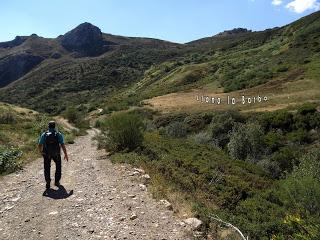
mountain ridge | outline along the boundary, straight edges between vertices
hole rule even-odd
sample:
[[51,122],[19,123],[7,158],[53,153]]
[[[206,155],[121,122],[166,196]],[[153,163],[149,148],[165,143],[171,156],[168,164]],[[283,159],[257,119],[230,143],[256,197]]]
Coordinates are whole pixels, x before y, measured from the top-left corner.
[[[318,61],[320,22],[320,13],[317,12],[283,27],[256,32],[239,28],[227,33],[197,40],[186,44],[179,44],[156,39],[118,36],[104,33],[98,28],[89,23],[85,23],[54,39],[48,39],[34,35],[18,38],[12,42],[1,43],[5,47],[0,48],[0,100],[54,114],[64,111],[70,104],[74,105],[85,104],[90,108],[99,105],[107,99],[117,101],[125,101],[124,105],[137,104],[142,100],[176,91],[185,90],[214,83],[226,91],[232,91],[248,88],[274,80],[281,76],[288,74],[296,68],[300,68],[304,73]],[[132,91],[141,91],[145,92],[137,97],[132,97]],[[29,61],[30,56],[37,56],[37,61]],[[55,96],[58,91],[61,97]]]

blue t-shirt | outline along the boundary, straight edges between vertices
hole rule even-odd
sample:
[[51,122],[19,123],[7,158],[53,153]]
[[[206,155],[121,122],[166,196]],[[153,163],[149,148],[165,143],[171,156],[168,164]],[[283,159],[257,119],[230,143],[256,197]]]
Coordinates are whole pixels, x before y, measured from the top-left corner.
[[[42,145],[46,144],[45,143],[45,133],[46,132],[42,133],[39,139],[38,143]],[[64,144],[64,138],[62,133],[58,132],[58,140],[59,144]],[[55,130],[56,129],[49,128],[49,132],[54,132]]]

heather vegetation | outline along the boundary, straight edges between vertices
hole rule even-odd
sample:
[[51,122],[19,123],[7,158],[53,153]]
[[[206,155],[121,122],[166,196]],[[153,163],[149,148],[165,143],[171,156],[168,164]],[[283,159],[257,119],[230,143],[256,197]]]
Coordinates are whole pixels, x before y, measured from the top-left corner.
[[[100,120],[97,126],[109,132],[122,133],[130,137],[135,133],[136,129],[140,129],[136,139],[134,147],[130,148],[118,148],[113,153],[111,159],[116,162],[124,162],[145,168],[152,177],[153,192],[157,198],[163,197],[170,198],[172,192],[179,193],[183,196],[180,200],[188,202],[194,214],[206,222],[206,231],[213,232],[217,231],[215,223],[210,216],[217,215],[223,219],[238,226],[252,239],[286,239],[300,236],[304,239],[317,239],[319,232],[318,210],[319,180],[318,164],[320,159],[319,153],[316,149],[319,143],[319,137],[320,115],[315,104],[304,104],[290,111],[285,110],[263,113],[245,114],[234,111],[210,112],[199,114],[171,114],[161,115],[146,111],[133,110],[128,113],[111,115],[106,121]],[[142,119],[147,128],[131,128],[138,119]],[[109,140],[109,136],[101,136],[100,141]],[[111,145],[101,145],[110,150],[115,150]],[[142,131],[144,137],[142,142]]]

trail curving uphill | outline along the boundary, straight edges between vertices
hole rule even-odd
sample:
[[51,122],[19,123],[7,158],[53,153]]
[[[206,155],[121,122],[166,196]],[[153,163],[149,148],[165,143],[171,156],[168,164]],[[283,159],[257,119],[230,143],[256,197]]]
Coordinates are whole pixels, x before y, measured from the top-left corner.
[[[43,167],[41,158],[26,166],[23,170],[0,179],[0,240],[44,239],[48,240],[55,239],[166,239],[188,239],[186,228],[173,214],[173,213],[151,197],[150,193],[141,188],[132,175],[132,171],[129,167],[112,164],[105,156],[104,150],[96,150],[96,144],[92,139],[96,130],[89,130],[88,135],[77,138],[75,144],[67,146],[70,157],[70,162],[63,162],[61,184],[64,186],[59,189],[52,186],[47,196],[43,196],[45,185],[43,177]],[[52,171],[54,168],[54,163],[52,163]]]

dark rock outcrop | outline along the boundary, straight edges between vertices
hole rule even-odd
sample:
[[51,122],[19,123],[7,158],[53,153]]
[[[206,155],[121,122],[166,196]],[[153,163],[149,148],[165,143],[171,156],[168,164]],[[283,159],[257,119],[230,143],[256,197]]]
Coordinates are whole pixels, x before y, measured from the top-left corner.
[[71,52],[75,52],[79,57],[88,56],[96,56],[102,53],[104,49],[104,43],[101,31],[99,28],[89,23],[83,23],[74,29],[68,32],[64,35],[58,38],[61,45],[66,49]]
[[28,37],[20,36],[16,36],[14,40],[5,42],[1,42],[0,44],[0,48],[11,48],[21,45],[27,38]]
[[225,31],[218,34],[216,35],[219,36],[225,36],[238,34],[243,33],[252,32],[252,30],[249,30],[245,28],[233,28],[235,29]]
[[44,58],[39,56],[35,56],[27,53],[21,53],[23,54],[11,55],[6,57],[0,60],[0,87],[3,87],[14,81],[18,79],[28,72],[34,67],[44,60]]

